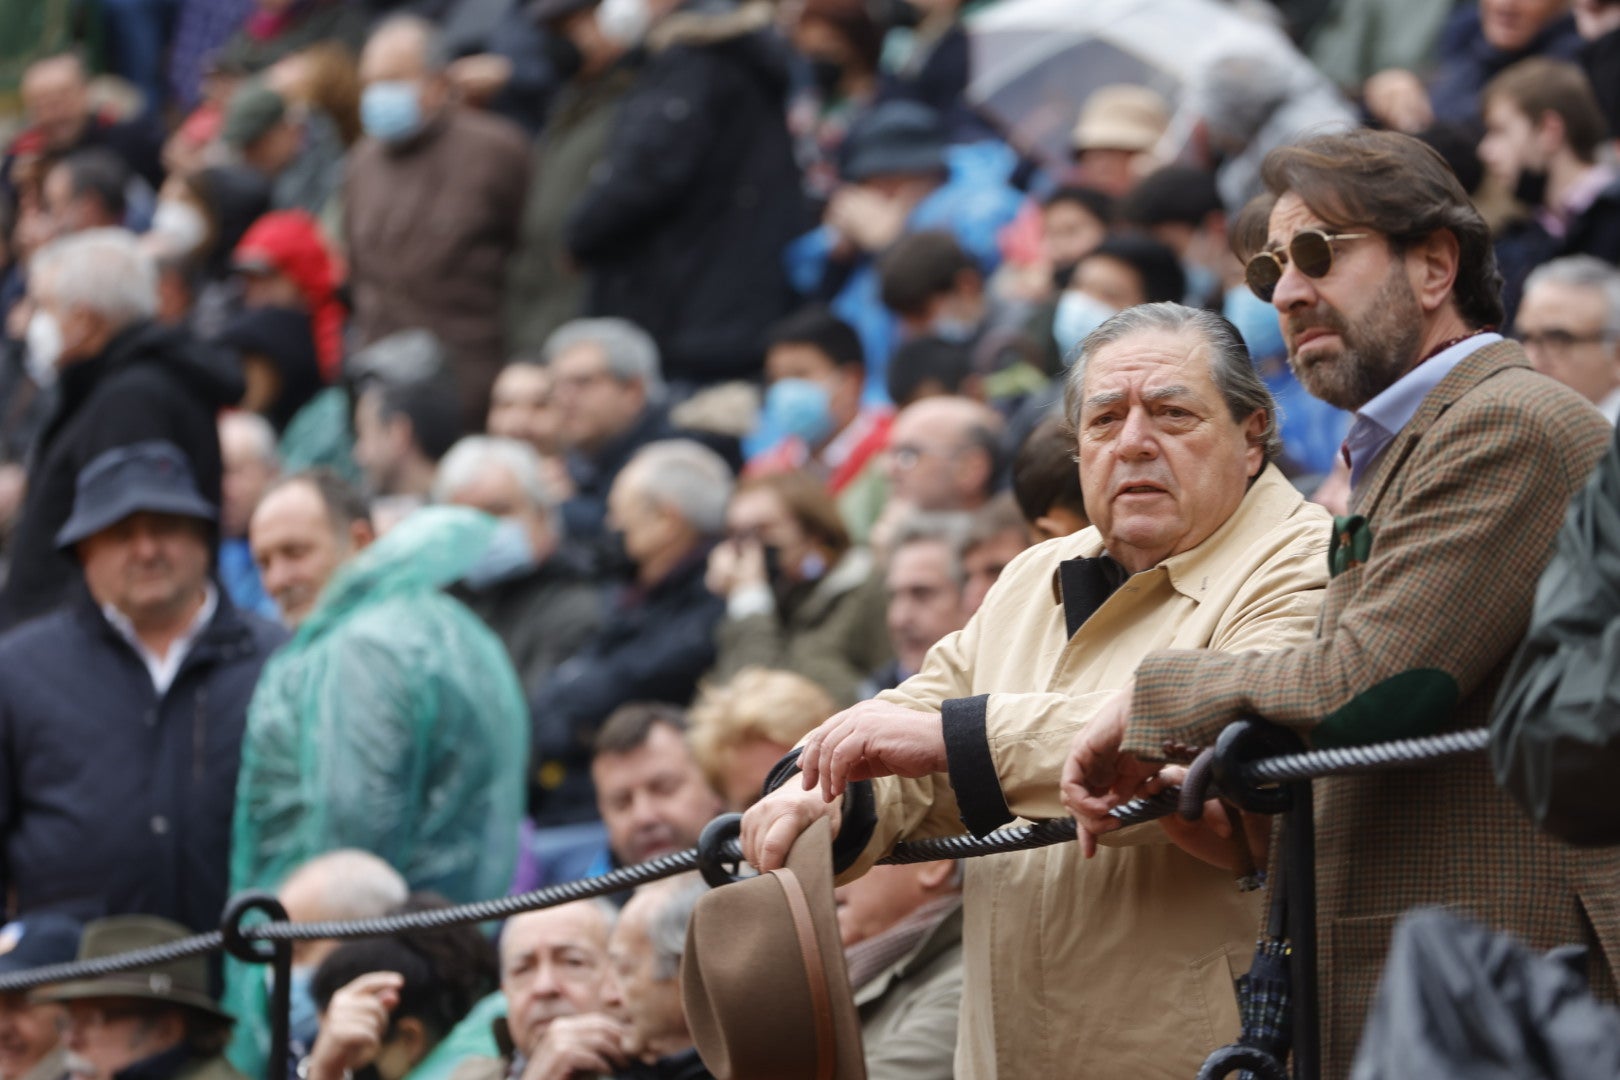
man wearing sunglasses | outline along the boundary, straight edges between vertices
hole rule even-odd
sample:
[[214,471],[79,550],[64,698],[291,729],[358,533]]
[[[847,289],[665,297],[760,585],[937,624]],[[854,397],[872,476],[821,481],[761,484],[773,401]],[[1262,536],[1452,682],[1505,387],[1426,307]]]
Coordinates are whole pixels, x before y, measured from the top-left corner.
[[[1320,748],[1483,725],[1515,643],[1525,631],[1537,582],[1566,506],[1601,454],[1609,432],[1600,415],[1570,389],[1532,371],[1520,346],[1492,332],[1501,317],[1499,281],[1486,226],[1439,155],[1409,136],[1365,130],[1308,139],[1267,156],[1264,230],[1240,228],[1251,287],[1278,310],[1292,368],[1311,393],[1357,414],[1344,448],[1352,469],[1352,516],[1336,519],[1326,601],[1315,641],[1270,653],[1164,652],[1145,658],[1133,684],[1075,738],[1062,780],[1064,804],[1081,819],[1085,848],[1114,825],[1104,816],[1190,747],[1207,746],[1230,721],[1249,714],[1295,729]],[[1483,757],[1428,768],[1316,782],[1316,916],[1323,1076],[1346,1074],[1398,913],[1416,905],[1448,905],[1543,948],[1577,940],[1595,946],[1591,974],[1598,991],[1614,994],[1613,960],[1620,957],[1620,855],[1578,852],[1540,837],[1497,789]]]

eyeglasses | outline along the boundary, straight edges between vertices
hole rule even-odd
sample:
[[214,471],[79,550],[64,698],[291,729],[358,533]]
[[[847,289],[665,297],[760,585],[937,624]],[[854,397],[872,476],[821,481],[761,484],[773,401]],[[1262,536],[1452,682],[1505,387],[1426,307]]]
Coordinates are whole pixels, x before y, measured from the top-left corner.
[[930,456],[953,457],[957,451],[953,449],[945,449],[914,445],[904,444],[889,447],[888,453],[894,465],[901,470],[911,470],[925,457]]
[[1337,241],[1365,238],[1368,233],[1327,234],[1315,228],[1298,232],[1290,241],[1286,251],[1262,251],[1251,257],[1246,266],[1245,273],[1247,283],[1254,294],[1263,301],[1270,303],[1288,262],[1292,261],[1304,275],[1319,280],[1331,271],[1333,260],[1332,244]]
[[1518,335],[1518,340],[1526,350],[1539,350],[1554,354],[1565,353],[1579,345],[1597,344],[1612,340],[1612,335],[1601,331],[1592,334],[1580,335],[1567,330],[1557,328],[1540,331],[1523,332]]

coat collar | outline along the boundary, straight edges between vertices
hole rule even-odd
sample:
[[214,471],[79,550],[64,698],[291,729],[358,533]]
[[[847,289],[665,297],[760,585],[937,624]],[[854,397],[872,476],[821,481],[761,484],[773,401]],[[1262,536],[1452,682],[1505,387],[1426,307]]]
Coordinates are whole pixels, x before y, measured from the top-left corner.
[[[1132,577],[1145,579],[1147,575],[1164,575],[1174,589],[1195,602],[1202,602],[1210,578],[1231,551],[1258,541],[1280,521],[1292,515],[1305,500],[1274,464],[1268,464],[1253,482],[1236,510],[1217,530],[1197,546],[1167,559],[1156,566]],[[1054,601],[1064,605],[1071,635],[1108,596],[1099,599],[1074,586],[1081,584],[1082,572],[1068,568],[1074,563],[1096,560],[1104,554],[1100,535],[1093,526],[1078,535],[1077,558],[1060,563],[1053,576]]]
[[1370,517],[1386,493],[1394,477],[1401,472],[1405,461],[1425,433],[1447,409],[1468,392],[1506,370],[1529,367],[1527,358],[1518,342],[1505,340],[1482,347],[1468,356],[1431,390],[1415,414],[1384,451],[1362,490],[1354,495],[1351,508],[1354,513]]
[[857,1008],[881,998],[896,981],[902,980],[911,969],[926,966],[943,953],[962,943],[963,908],[959,905],[950,911],[922,937],[913,949],[869,981],[854,995]]

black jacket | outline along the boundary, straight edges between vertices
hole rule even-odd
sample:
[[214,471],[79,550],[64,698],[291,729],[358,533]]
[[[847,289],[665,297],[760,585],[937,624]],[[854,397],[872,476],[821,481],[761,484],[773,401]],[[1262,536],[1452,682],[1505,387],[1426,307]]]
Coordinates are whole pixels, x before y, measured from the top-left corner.
[[521,576],[476,590],[461,584],[453,591],[505,644],[526,694],[533,694],[558,665],[584,647],[601,626],[604,604],[602,590],[588,578],[578,560],[560,551]]
[[668,420],[667,412],[661,406],[648,406],[630,427],[594,453],[572,451],[567,455],[566,464],[575,494],[560,507],[567,536],[591,542],[603,532],[607,497],[615,478],[637,451],[649,443],[679,436]]
[[565,226],[565,244],[591,277],[587,305],[590,315],[628,317],[658,340],[667,378],[703,384],[761,372],[766,328],[787,312],[793,298],[782,263],[782,249],[810,224],[784,115],[789,76],[782,48],[768,30],[769,5],[703,1],[687,5],[654,26],[650,59],[624,102],[592,182]]
[[537,825],[546,826],[589,820],[597,815],[589,770],[592,743],[603,721],[619,706],[632,701],[659,701],[685,706],[695,692],[699,678],[712,666],[716,655],[715,629],[724,612],[724,602],[709,592],[704,583],[708,551],[702,547],[651,589],[626,588],[596,639],[559,667],[533,697],[535,775],[530,798]]
[[55,535],[71,513],[78,472],[104,451],[155,438],[174,443],[190,459],[201,494],[217,505],[220,499],[221,463],[216,424],[217,411],[240,400],[244,387],[241,375],[230,358],[202,346],[186,334],[142,322],[118,334],[99,357],[69,365],[61,371],[55,408],[47,418],[29,465],[29,489],[13,539],[11,568],[0,598],[0,630],[46,612],[62,602],[79,575],[75,563],[55,548]]
[[169,690],[159,698],[142,661],[80,586],[73,602],[0,638],[0,895],[14,892],[14,915],[41,910],[62,911],[86,920],[109,914],[141,913],[163,916],[199,931],[217,927],[227,894],[229,846],[241,741],[248,704],[263,664],[286,635],[278,626],[233,608],[225,597],[185,658]]

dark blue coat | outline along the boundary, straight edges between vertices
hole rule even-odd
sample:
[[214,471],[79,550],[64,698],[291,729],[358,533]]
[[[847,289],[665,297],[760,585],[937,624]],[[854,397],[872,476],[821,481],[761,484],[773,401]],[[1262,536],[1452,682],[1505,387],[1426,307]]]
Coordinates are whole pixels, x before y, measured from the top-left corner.
[[589,276],[587,314],[629,318],[658,341],[666,380],[700,385],[761,374],[768,327],[787,313],[795,300],[781,258],[783,248],[811,224],[785,119],[788,82],[786,50],[767,25],[748,21],[753,10],[725,0],[688,0],[660,25],[669,44],[653,50],[622,104],[603,156],[564,227],[564,244]]
[[535,775],[531,784],[531,806],[537,825],[548,826],[595,819],[596,809],[589,768],[595,734],[613,710],[628,702],[653,701],[686,706],[694,694],[700,678],[716,660],[715,629],[724,612],[724,602],[705,588],[707,550],[700,550],[650,590],[628,589],[621,595],[599,635],[577,655],[560,665],[533,698]]
[[193,644],[168,692],[159,698],[142,661],[80,587],[73,602],[0,638],[0,895],[15,893],[10,914],[52,909],[87,919],[107,914],[142,913],[167,917],[198,931],[217,927],[227,892],[229,848],[240,748],[247,707],[265,660],[287,637],[280,627],[235,609],[222,593],[214,617]]

